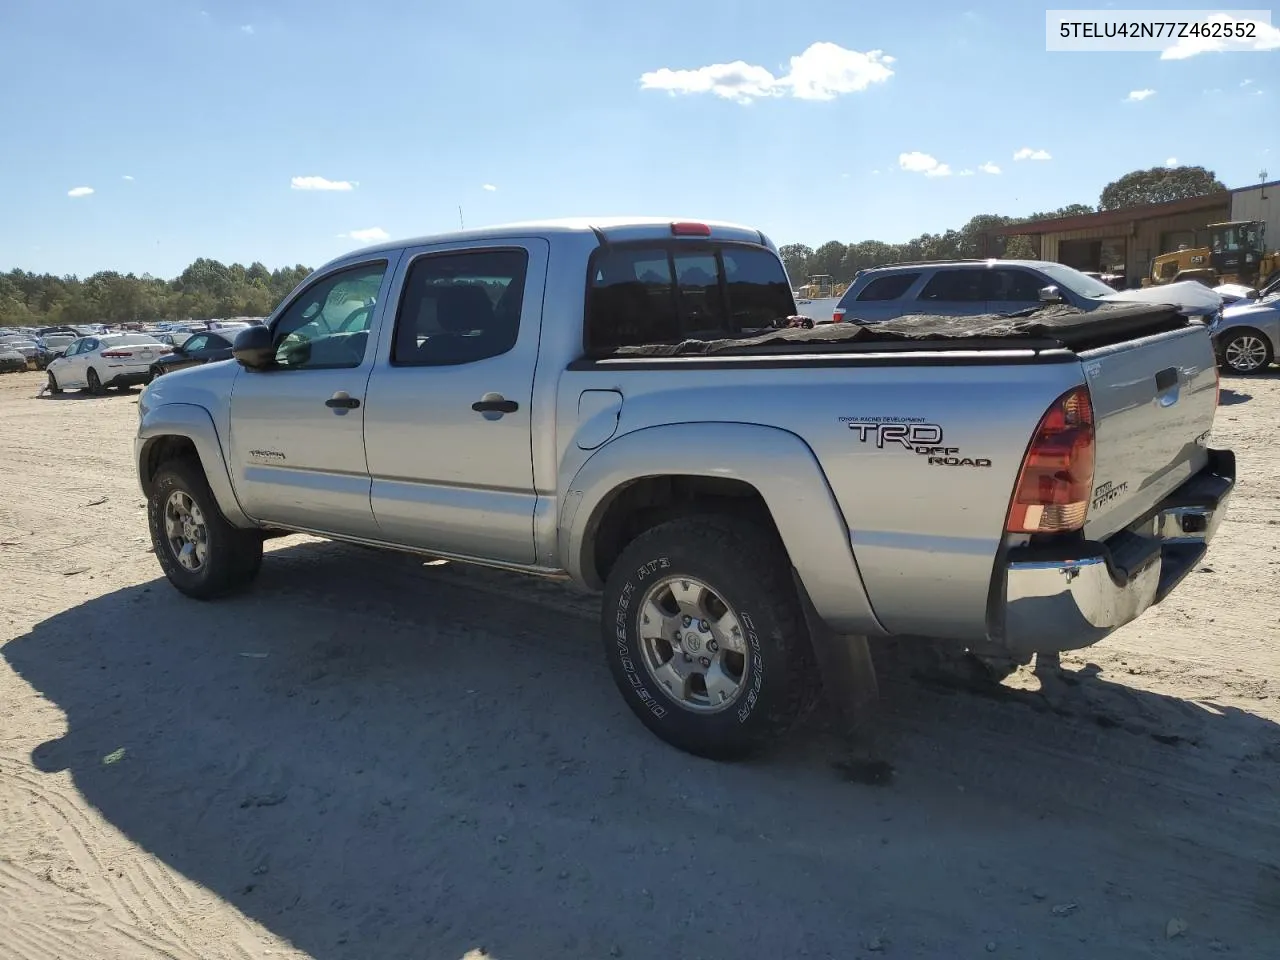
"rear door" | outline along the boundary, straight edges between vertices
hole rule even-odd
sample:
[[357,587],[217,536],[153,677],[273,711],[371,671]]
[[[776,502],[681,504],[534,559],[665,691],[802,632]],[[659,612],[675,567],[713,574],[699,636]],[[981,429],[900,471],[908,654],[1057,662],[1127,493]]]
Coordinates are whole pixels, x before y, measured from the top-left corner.
[[913,304],[907,304],[904,313],[912,313],[951,316],[970,316],[987,312],[985,267],[971,268],[957,267],[937,269],[925,282]]
[[1205,328],[1198,326],[1080,354],[1094,412],[1097,445],[1094,485],[1085,532],[1092,540],[1108,536],[1136,520],[1207,463],[1207,439],[1217,407],[1217,378],[1213,348]]
[[389,300],[399,306],[379,346],[380,361],[369,383],[365,433],[373,511],[383,539],[429,551],[520,564],[535,563],[531,406],[549,248],[545,239],[529,238],[465,244],[432,245],[408,251]]

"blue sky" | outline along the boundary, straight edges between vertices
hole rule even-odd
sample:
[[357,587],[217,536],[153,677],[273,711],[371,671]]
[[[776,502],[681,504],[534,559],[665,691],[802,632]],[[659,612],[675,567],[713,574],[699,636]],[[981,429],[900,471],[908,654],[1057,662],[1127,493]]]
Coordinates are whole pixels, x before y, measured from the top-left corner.
[[1263,167],[1280,178],[1280,49],[1162,59],[1159,53],[1046,53],[1044,5],[970,2],[853,3],[848,1],[654,0],[639,4],[578,0],[269,0],[5,0],[0,5],[0,95],[5,120],[0,162],[0,267],[86,274],[103,268],[172,276],[196,257],[316,265],[370,238],[412,236],[454,229],[461,204],[468,226],[544,217],[627,214],[697,216],[745,222],[765,229],[778,243],[902,239],[959,225],[976,213],[1024,214],[1073,202],[1095,203],[1102,185],[1124,172],[1171,161],[1209,166],[1231,187],[1254,182]]

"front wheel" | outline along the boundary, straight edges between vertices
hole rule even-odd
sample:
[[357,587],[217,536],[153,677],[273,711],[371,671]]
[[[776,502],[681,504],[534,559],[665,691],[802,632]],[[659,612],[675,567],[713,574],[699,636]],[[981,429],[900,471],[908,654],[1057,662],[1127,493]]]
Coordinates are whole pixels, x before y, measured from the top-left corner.
[[1232,372],[1239,374],[1250,374],[1258,372],[1269,366],[1274,358],[1271,344],[1262,333],[1249,329],[1243,329],[1229,334],[1224,339],[1221,351],[1221,360],[1224,367]]
[[260,531],[239,529],[230,524],[220,511],[199,463],[191,460],[176,460],[161,465],[154,479],[148,502],[148,520],[154,551],[168,579],[181,593],[203,600],[224,596],[248,585],[258,574],[262,562],[263,540]]
[[810,638],[783,547],[774,534],[746,521],[710,516],[693,516],[661,523],[642,534],[626,547],[610,572],[606,586],[602,625],[606,654],[614,679],[629,707],[654,734],[679,749],[711,759],[735,759],[748,755],[790,729],[819,698],[820,688]]

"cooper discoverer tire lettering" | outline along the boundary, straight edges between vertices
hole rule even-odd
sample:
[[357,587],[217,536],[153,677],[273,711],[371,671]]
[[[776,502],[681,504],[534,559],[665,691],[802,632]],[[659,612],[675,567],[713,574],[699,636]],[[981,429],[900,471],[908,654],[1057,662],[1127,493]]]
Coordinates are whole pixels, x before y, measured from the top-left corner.
[[170,582],[181,592],[196,599],[212,599],[232,593],[248,585],[257,575],[262,562],[263,540],[261,532],[233,527],[221,513],[198,462],[185,459],[166,462],[156,472],[148,502],[148,523],[155,554]]
[[641,534],[625,548],[611,570],[606,586],[602,625],[606,655],[617,686],[635,715],[661,739],[689,753],[714,759],[736,759],[748,755],[789,730],[818,698],[820,689],[808,632],[783,547],[774,534],[748,521],[726,517],[694,515],[665,522]]

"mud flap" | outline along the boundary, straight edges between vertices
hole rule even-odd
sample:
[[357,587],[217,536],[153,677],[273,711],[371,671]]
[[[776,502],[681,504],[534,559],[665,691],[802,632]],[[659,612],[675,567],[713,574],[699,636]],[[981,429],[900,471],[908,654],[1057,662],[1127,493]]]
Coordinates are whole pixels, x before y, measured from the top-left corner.
[[879,688],[875,669],[866,637],[861,635],[844,635],[835,633],[818,614],[797,572],[792,568],[792,576],[806,621],[823,685],[824,693],[839,723],[839,734],[846,739],[874,740],[875,721],[878,713]]

